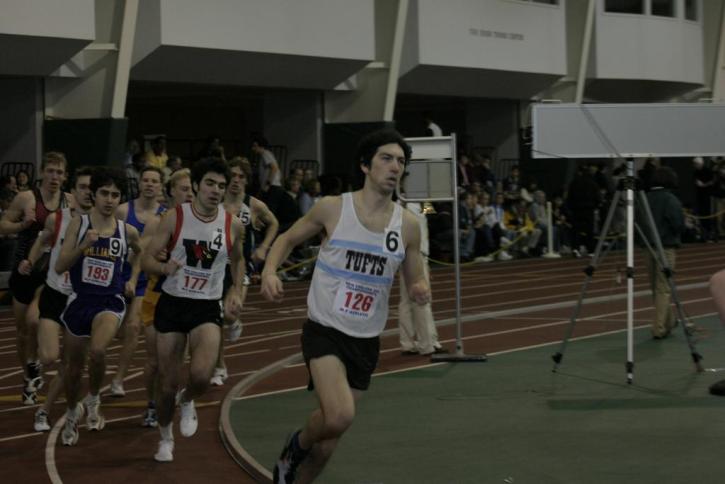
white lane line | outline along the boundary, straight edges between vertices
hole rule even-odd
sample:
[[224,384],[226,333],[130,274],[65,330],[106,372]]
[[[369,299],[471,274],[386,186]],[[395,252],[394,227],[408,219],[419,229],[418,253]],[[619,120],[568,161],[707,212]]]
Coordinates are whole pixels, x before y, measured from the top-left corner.
[[23,369],[18,369],[15,371],[11,371],[13,372],[5,374],[1,376],[0,375],[0,380],[21,374],[23,373]]

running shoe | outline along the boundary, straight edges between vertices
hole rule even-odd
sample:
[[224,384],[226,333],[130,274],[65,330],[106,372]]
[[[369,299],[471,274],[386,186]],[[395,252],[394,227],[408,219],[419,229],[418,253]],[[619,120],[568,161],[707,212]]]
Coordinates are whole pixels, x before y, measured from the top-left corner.
[[143,417],[142,426],[149,428],[156,428],[158,425],[157,414],[155,408],[149,405],[144,412]]
[[119,381],[114,379],[111,381],[110,390],[111,396],[116,397],[124,397],[126,394],[123,384],[123,381]]
[[237,319],[232,324],[228,326],[227,331],[227,339],[231,342],[236,342],[241,336],[243,327],[241,321]]
[[182,436],[189,437],[196,433],[198,426],[198,419],[193,400],[186,402],[181,401],[179,405],[181,414],[180,429]]
[[50,430],[50,426],[49,422],[48,413],[44,409],[40,408],[35,412],[34,419],[34,430],[37,432],[44,432]]
[[296,473],[299,466],[309,453],[309,450],[302,450],[299,446],[298,438],[301,431],[298,431],[289,436],[283,449],[279,459],[276,463],[274,468],[273,479],[273,484],[290,484],[294,483],[296,477]]
[[101,431],[105,426],[105,419],[100,410],[101,399],[99,395],[95,396],[88,395],[84,401],[87,413],[86,421],[86,425],[89,430]]
[[67,410],[65,415],[66,420],[61,435],[61,441],[63,446],[73,446],[77,444],[79,437],[78,428],[78,424],[84,413],[84,408],[82,404],[78,403],[74,412]]
[[217,386],[222,386],[228,377],[228,372],[226,368],[215,368],[213,376],[210,380],[210,384]]
[[173,461],[174,439],[161,439],[159,442],[158,449],[153,458],[158,462],[169,462]]

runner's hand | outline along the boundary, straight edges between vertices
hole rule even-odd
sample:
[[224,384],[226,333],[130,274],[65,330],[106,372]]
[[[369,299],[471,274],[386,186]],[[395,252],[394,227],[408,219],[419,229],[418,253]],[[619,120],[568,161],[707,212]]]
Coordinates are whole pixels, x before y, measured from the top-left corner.
[[425,280],[421,279],[415,283],[410,286],[409,291],[409,295],[411,299],[415,300],[418,305],[424,305],[429,303],[431,299],[431,294],[429,285],[427,284]]
[[241,316],[242,307],[242,303],[241,296],[238,292],[234,290],[230,290],[227,295],[224,307],[227,314],[232,318],[236,319]]
[[260,293],[268,300],[274,302],[281,302],[283,298],[284,294],[283,284],[276,273],[266,274],[263,273],[261,281],[261,286]]
[[30,275],[32,271],[32,263],[27,259],[23,259],[18,266],[18,272],[23,275]]
[[164,266],[163,270],[163,274],[167,276],[171,276],[177,272],[182,265],[180,262],[174,259],[170,259]]
[[135,292],[137,283],[134,281],[130,280],[125,283],[124,291],[124,295],[128,298],[132,298],[135,297]]
[[93,229],[89,229],[86,233],[79,247],[82,249],[86,249],[92,246],[96,242],[97,242],[99,238],[99,234],[97,230]]

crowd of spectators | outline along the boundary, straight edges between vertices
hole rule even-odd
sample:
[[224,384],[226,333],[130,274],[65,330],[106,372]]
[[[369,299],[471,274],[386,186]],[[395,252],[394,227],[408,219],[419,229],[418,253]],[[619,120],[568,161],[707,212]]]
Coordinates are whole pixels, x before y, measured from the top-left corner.
[[[458,153],[457,175],[459,195],[459,235],[461,260],[483,262],[540,256],[550,250],[565,255],[581,256],[593,252],[606,210],[620,178],[624,175],[622,166],[606,173],[598,163],[581,163],[569,183],[550,195],[544,191],[514,163],[505,176],[497,177],[490,158],[479,153]],[[251,158],[254,171],[246,192],[266,203],[279,222],[279,232],[283,233],[324,195],[335,195],[344,191],[340,178],[321,175],[310,169],[293,166],[285,174],[264,136],[255,135],[246,153],[241,153],[232,158]],[[698,157],[693,160],[694,206],[685,208],[689,215],[685,240],[716,240],[725,233],[725,161],[718,159],[705,159]],[[148,164],[162,169],[166,180],[174,172],[204,157],[228,158],[219,137],[210,136],[200,151],[190,160],[167,152],[165,137],[159,136],[150,141],[147,151],[134,139],[129,143],[122,162],[128,179],[127,200],[138,197],[138,182],[140,170]],[[452,253],[452,208],[449,203],[437,203],[427,215],[431,238],[431,255],[433,259],[450,260]],[[26,172],[18,171],[15,175],[0,177],[0,210],[4,210],[18,191],[30,189],[34,182]],[[654,158],[646,161],[637,174],[643,188],[648,189],[652,175],[660,163]],[[612,227],[616,231],[622,227],[623,211],[619,210]],[[294,252],[292,262],[302,259],[308,252]],[[548,220],[547,201],[551,201],[551,224]],[[553,245],[548,246],[549,234]]]

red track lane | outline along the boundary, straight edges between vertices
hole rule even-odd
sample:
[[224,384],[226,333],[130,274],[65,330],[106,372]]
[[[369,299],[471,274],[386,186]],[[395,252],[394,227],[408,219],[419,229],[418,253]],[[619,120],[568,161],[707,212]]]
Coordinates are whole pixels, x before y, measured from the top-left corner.
[[[158,431],[140,428],[140,417],[145,401],[142,376],[134,376],[142,370],[145,356],[144,344],[140,344],[126,383],[127,396],[119,399],[103,396],[103,410],[109,424],[102,432],[91,433],[82,428],[78,445],[71,448],[57,446],[54,450],[56,467],[61,481],[68,483],[162,483],[219,482],[233,480],[240,483],[254,482],[228,456],[221,442],[218,430],[219,402],[233,385],[247,374],[299,351],[300,327],[306,315],[307,283],[286,283],[286,301],[278,305],[266,302],[259,296],[257,287],[252,287],[245,309],[245,328],[241,341],[227,345],[226,359],[231,377],[223,388],[214,387],[200,400],[198,433],[192,438],[182,438],[176,428],[175,462],[160,465],[152,459],[158,439]],[[466,353],[488,353],[558,341],[564,337],[572,311],[571,302],[577,299],[584,277],[582,270],[589,261],[582,259],[527,259],[507,262],[464,266],[462,270],[462,309],[465,322],[462,326]],[[32,432],[32,421],[35,408],[20,405],[21,376],[15,354],[14,325],[9,309],[0,312],[0,456],[6,482],[49,482],[46,449],[49,435]],[[595,274],[587,293],[588,298],[612,296],[614,301],[585,304],[575,329],[575,337],[623,329],[626,323],[624,269],[624,253],[609,254]],[[712,273],[725,266],[725,244],[703,244],[685,247],[678,252],[676,279],[685,309],[690,316],[715,312],[705,285]],[[437,321],[452,320],[455,315],[455,287],[452,268],[433,269],[434,312]],[[382,338],[382,352],[378,371],[388,371],[426,364],[425,357],[401,357],[396,335]],[[642,254],[637,253],[635,289],[644,293],[635,299],[635,325],[648,324],[653,315]],[[306,385],[307,375],[304,366],[297,365],[257,384],[251,393],[281,390]],[[455,326],[447,323],[439,328],[440,338],[449,349],[454,348]],[[396,327],[397,285],[391,298],[391,311],[388,328]],[[114,341],[108,355],[108,364],[112,372],[118,357],[118,342]],[[62,415],[65,405],[58,403],[51,414],[52,423]],[[512,311],[518,314],[500,316],[501,311]],[[548,372],[549,362],[542,362],[543,369]],[[491,319],[487,313],[499,313]],[[558,303],[555,307],[539,307]]]

